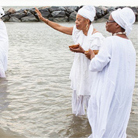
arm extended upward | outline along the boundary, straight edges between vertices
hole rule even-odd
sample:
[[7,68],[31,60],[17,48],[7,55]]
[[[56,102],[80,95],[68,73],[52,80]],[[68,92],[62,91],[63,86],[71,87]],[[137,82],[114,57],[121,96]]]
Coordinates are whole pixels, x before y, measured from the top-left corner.
[[40,20],[41,20],[51,27],[52,28],[60,32],[70,35],[72,35],[73,27],[66,27],[62,26],[57,23],[56,23],[44,18],[41,13],[36,7],[35,10],[36,8],[36,12]]

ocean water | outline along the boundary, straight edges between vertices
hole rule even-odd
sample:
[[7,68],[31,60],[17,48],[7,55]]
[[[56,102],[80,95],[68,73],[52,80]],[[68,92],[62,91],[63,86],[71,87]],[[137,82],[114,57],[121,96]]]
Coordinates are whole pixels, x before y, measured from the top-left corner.
[[[68,35],[63,34],[52,29],[45,24],[40,22],[32,23],[13,23],[9,22],[11,23],[6,23],[6,25],[9,37],[9,47],[8,70],[6,73],[7,77],[6,79],[0,79],[0,138],[86,138],[90,135],[91,131],[87,118],[87,116],[80,117],[76,117],[72,115],[71,106],[71,99],[72,91],[70,85],[69,75],[73,60],[74,54],[69,50],[68,46],[73,44],[72,37]],[[133,102],[131,114],[127,130],[128,138],[138,138],[138,34],[138,23],[136,23],[133,28],[130,38],[132,41],[135,47],[137,55],[136,74],[136,80],[134,92],[133,97]],[[105,23],[93,23],[94,27],[98,29],[105,36],[111,35],[105,31]],[[61,23],[62,25],[67,26],[73,26],[75,23]]]

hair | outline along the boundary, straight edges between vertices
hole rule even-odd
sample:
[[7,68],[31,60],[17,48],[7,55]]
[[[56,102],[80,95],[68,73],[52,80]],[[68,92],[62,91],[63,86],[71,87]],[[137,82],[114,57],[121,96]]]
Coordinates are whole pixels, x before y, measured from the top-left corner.
[[120,26],[123,33],[124,31],[125,33],[125,29]]
[[116,22],[120,27],[122,32],[125,32],[125,29],[123,28]]

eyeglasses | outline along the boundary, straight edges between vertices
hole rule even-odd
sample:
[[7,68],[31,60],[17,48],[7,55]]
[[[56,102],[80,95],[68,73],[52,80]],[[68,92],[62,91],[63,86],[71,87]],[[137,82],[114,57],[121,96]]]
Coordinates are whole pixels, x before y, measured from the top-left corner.
[[107,20],[107,23],[112,23],[116,21],[111,20]]

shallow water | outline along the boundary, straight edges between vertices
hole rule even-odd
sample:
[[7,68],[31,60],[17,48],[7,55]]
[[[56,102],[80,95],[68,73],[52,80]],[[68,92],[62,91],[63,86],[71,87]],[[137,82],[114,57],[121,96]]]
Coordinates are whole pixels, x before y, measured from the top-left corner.
[[[80,117],[75,117],[71,112],[71,97],[72,91],[70,88],[69,72],[72,65],[74,55],[69,51],[68,46],[73,44],[72,37],[58,32],[50,28],[43,23],[6,23],[9,39],[10,46],[9,47],[9,55],[7,76],[6,80],[4,79],[0,79],[0,138],[87,138],[91,132],[89,124],[86,116]],[[136,82],[134,91],[133,102],[132,110],[128,126],[127,133],[129,138],[138,138],[138,70],[138,24],[135,24],[133,31],[131,34],[131,39],[134,44],[137,54],[136,77]],[[94,23],[94,26],[103,32],[104,36],[108,36],[109,34],[105,32],[105,23]],[[62,23],[62,25],[69,26],[73,26],[73,23]]]

